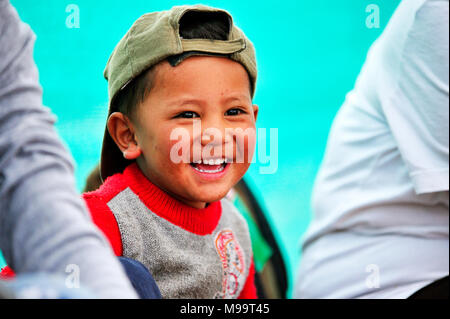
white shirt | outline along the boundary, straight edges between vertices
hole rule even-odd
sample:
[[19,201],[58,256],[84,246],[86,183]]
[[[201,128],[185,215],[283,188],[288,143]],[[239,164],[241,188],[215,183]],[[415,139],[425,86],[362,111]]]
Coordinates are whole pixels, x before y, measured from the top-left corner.
[[313,220],[303,239],[303,251],[294,294],[298,298],[405,298],[426,285],[449,274],[449,32],[449,0],[408,0],[401,2],[382,35],[372,46],[353,90],[347,96],[333,123],[330,133],[325,156],[314,187],[312,200]]

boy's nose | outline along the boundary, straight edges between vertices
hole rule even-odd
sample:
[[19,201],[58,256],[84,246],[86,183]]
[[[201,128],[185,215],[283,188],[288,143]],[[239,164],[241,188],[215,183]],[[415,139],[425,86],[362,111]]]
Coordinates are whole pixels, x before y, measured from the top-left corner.
[[209,127],[202,131],[201,140],[202,147],[203,146],[209,145],[214,147],[219,146],[221,146],[225,142],[223,130],[219,130],[218,128],[214,127]]
[[202,158],[216,157],[220,157],[220,158],[232,156],[232,154],[227,155],[226,139],[224,135],[224,131],[219,129],[210,127],[206,129],[202,132],[201,141],[201,148]]
[[208,117],[201,120],[202,131],[201,140],[202,145],[210,144],[212,146],[218,146],[224,144],[225,138],[225,125],[221,119],[213,116]]

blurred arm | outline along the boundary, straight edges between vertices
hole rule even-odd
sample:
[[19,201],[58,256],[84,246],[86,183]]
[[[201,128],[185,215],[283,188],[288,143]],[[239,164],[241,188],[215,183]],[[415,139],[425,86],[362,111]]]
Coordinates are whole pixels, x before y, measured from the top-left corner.
[[390,127],[398,145],[401,154],[408,169],[417,194],[445,191],[449,190],[449,46],[449,2],[444,0],[429,0],[424,3],[415,14],[414,22],[409,31],[402,52],[397,87],[393,91],[388,103],[384,104],[384,110],[391,123]]
[[58,137],[54,129],[54,118],[48,109],[42,106],[42,91],[38,81],[38,72],[33,60],[34,34],[28,26],[20,21],[16,11],[7,0],[0,0],[0,247],[8,264],[18,274],[25,272],[46,272],[67,276],[66,270],[74,265],[79,269],[80,283],[101,298],[137,298],[118,261],[114,256],[107,242],[92,222],[80,197],[75,188],[72,159]]

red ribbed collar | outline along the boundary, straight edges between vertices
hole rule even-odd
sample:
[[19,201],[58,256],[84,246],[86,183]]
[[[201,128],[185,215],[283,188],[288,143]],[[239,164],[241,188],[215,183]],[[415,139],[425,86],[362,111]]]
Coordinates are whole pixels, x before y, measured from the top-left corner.
[[165,192],[149,181],[141,171],[135,162],[125,169],[122,176],[125,178],[125,182],[131,189],[151,211],[160,217],[167,220],[173,224],[198,235],[202,235],[211,234],[216,227],[221,216],[222,210],[220,201],[210,203],[205,209],[200,209],[189,206],[173,198]]

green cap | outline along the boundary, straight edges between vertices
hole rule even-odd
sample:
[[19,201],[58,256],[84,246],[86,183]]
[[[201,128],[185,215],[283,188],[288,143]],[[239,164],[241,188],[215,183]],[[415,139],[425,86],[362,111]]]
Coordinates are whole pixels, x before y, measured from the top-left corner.
[[[117,45],[111,55],[104,71],[104,76],[108,80],[109,102],[108,117],[112,113],[111,103],[119,91],[125,88],[127,84],[143,72],[153,66],[164,60],[168,60],[172,66],[176,66],[189,56],[200,55],[225,56],[243,65],[249,74],[253,96],[256,85],[257,71],[254,46],[246,37],[242,31],[234,25],[231,15],[224,10],[202,5],[177,6],[167,11],[149,13],[142,16],[136,21]],[[217,12],[228,17],[229,27],[228,40],[194,39],[183,39],[179,33],[180,20],[186,13],[191,11],[212,13]],[[103,180],[112,175],[121,171],[132,162],[125,159],[105,128],[100,165],[101,176]]]

